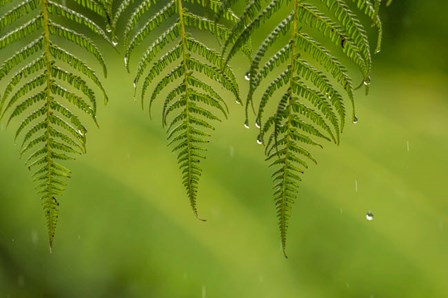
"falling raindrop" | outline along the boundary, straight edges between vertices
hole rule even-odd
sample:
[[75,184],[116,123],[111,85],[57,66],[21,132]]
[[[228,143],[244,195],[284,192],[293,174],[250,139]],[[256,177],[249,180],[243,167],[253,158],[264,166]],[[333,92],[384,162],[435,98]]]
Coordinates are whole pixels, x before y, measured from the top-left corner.
[[202,296],[201,294],[202,298],[206,298],[206,287],[204,284],[202,287]]
[[359,180],[355,179],[355,192],[358,192],[358,181]]
[[25,279],[23,275],[19,275],[18,278],[17,283],[19,287],[23,287],[25,284]]
[[406,146],[407,152],[410,152],[410,145],[409,141],[406,141]]
[[359,120],[357,116],[354,116],[353,119],[353,123],[356,124],[357,124]]
[[366,214],[366,218],[368,221],[372,221],[374,218],[374,214],[370,211],[369,210]]
[[230,146],[229,150],[230,152],[229,151],[230,157],[232,157],[233,158],[235,154],[235,150],[233,146]]
[[124,58],[124,63],[126,67],[128,64],[128,58],[126,55]]
[[246,72],[245,77],[244,76],[245,80],[250,81],[251,75],[250,77],[250,72]]
[[37,245],[39,241],[39,236],[37,232],[38,231],[33,230],[31,233],[31,240],[34,245]]
[[248,129],[250,128],[249,123],[249,122],[247,119],[244,124],[244,127]]

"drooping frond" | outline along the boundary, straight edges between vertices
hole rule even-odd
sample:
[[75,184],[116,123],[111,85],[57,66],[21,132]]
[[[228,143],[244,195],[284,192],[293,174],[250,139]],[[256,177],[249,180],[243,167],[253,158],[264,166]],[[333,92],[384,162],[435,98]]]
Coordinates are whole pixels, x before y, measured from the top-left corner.
[[[299,190],[302,175],[310,163],[316,163],[313,153],[313,147],[322,147],[322,141],[331,141],[338,144],[345,124],[346,112],[344,97],[348,98],[353,108],[352,118],[356,118],[354,108],[352,77],[345,66],[344,58],[348,60],[359,69],[364,85],[368,85],[370,81],[371,62],[371,49],[365,26],[350,6],[347,0],[321,0],[317,2],[293,0],[273,0],[264,5],[263,1],[251,0],[223,46],[224,65],[239,52],[241,48],[254,33],[269,30],[254,54],[247,76],[249,80],[249,90],[246,102],[246,124],[248,124],[250,107],[256,110],[255,124],[260,130],[257,142],[261,144],[266,143],[266,158],[273,169],[274,197],[283,249],[286,245],[286,237],[292,206]],[[381,28],[378,16],[379,5],[371,4],[369,0],[354,0],[358,8],[372,19],[376,27]],[[224,1],[220,9],[228,9],[234,1]],[[272,29],[268,29],[269,24],[281,17],[281,21]]]
[[[142,107],[147,105],[150,112],[154,103],[162,99],[162,121],[167,130],[169,144],[177,155],[178,164],[182,174],[182,181],[194,212],[198,216],[196,204],[198,184],[202,171],[200,163],[205,158],[206,148],[215,124],[228,114],[226,99],[230,93],[239,103],[240,101],[237,81],[231,69],[227,66],[221,67],[221,55],[209,45],[198,31],[203,31],[210,37],[215,37],[222,42],[229,37],[230,30],[225,26],[196,13],[200,11],[212,15],[220,9],[220,2],[215,0],[171,0],[162,4],[157,1],[145,0],[141,1],[125,0],[118,7],[112,22],[116,28],[121,16],[126,14],[128,9],[135,8],[127,19],[123,32],[125,47],[125,63],[128,70],[134,58],[138,61],[134,84],[135,88],[139,87]],[[229,10],[225,10],[224,18],[227,22],[234,23],[239,19]],[[136,53],[146,44],[150,44],[139,57]]]
[[[86,29],[90,34],[109,40],[108,36],[99,25],[80,12],[49,0],[25,0],[12,7],[10,5],[0,8],[0,48],[2,60],[0,67],[0,80],[4,87],[1,91],[0,104],[0,120],[18,123],[16,138],[22,137],[20,154],[27,156],[26,163],[33,176],[37,191],[41,199],[47,222],[50,247],[52,246],[58,217],[59,199],[65,188],[71,171],[62,164],[85,152],[87,128],[83,123],[84,114],[96,123],[96,110],[97,94],[101,93],[107,102],[107,95],[98,76],[91,66],[85,63],[76,53],[88,53],[95,59],[106,75],[106,66],[102,55],[93,41],[70,27]],[[105,1],[75,0],[77,4],[106,18]],[[25,43],[22,48],[18,42]]]

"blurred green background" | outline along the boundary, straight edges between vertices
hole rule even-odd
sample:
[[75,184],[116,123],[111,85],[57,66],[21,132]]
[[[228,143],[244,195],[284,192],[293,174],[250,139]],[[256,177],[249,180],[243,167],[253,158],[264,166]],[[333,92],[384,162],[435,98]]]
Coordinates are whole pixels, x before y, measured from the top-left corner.
[[[243,109],[233,105],[231,119],[218,127],[209,150],[200,187],[198,206],[205,223],[196,220],[192,213],[182,185],[175,157],[166,146],[166,137],[158,117],[151,122],[132,98],[132,77],[123,71],[121,60],[111,53],[110,77],[105,81],[110,93],[110,103],[99,111],[100,130],[89,125],[88,154],[71,163],[73,175],[65,195],[61,199],[61,212],[53,253],[49,254],[43,213],[29,174],[13,140],[14,128],[0,130],[0,297],[249,297],[376,297],[448,297],[448,156],[448,24],[446,20],[447,2],[443,0],[425,1],[396,1],[382,12],[386,34],[382,53],[376,55],[370,95],[357,92],[358,125],[347,125],[340,147],[329,144],[318,155],[319,165],[308,171],[293,212],[288,239],[288,259],[283,259],[272,198],[270,171],[264,161],[262,148],[256,144],[256,130],[243,128]],[[367,211],[374,212],[374,221],[365,220]],[[242,75],[246,69],[237,69]]]

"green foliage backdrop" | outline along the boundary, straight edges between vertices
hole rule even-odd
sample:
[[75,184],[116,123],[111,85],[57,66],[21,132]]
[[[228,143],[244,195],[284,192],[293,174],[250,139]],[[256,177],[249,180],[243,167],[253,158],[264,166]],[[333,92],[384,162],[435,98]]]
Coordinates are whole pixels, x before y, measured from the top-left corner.
[[[8,129],[0,136],[2,159],[0,235],[1,246],[0,295],[15,297],[340,297],[447,296],[447,290],[443,278],[446,274],[446,192],[443,188],[446,145],[446,71],[436,55],[429,55],[439,39],[410,30],[415,34],[387,41],[372,74],[373,84],[369,97],[360,96],[357,105],[358,124],[346,126],[341,146],[329,146],[319,154],[320,166],[310,169],[302,186],[291,223],[289,239],[289,261],[282,260],[271,199],[270,172],[263,160],[263,152],[255,141],[258,135],[255,128],[243,129],[244,110],[235,105],[229,105],[231,120],[217,126],[205,161],[200,193],[201,215],[209,221],[205,224],[194,219],[179,183],[181,179],[175,160],[167,148],[163,130],[153,123],[161,120],[157,115],[152,123],[133,101],[132,76],[124,73],[122,60],[110,63],[108,79],[104,81],[105,89],[111,90],[109,106],[98,108],[99,130],[89,123],[88,154],[69,163],[73,176],[64,196],[57,238],[57,249],[48,256],[44,224],[29,175],[13,144],[14,132]],[[424,41],[422,53],[428,53],[424,62],[405,49],[409,39]],[[236,62],[235,75],[242,78],[247,71],[242,58]],[[409,5],[408,14],[403,16],[415,20],[422,18],[413,5]],[[400,20],[401,14],[386,16],[386,24]],[[105,54],[105,61],[115,61],[116,53]],[[365,215],[370,209],[376,218],[367,222]],[[419,27],[412,23],[401,30]]]

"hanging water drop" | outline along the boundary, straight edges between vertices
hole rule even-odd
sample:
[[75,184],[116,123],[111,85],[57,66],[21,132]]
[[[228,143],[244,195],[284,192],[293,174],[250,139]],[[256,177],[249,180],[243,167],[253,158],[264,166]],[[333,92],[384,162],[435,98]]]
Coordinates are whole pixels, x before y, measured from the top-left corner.
[[369,75],[365,80],[364,78],[363,84],[366,86],[370,86],[371,82],[371,79]]
[[250,81],[251,75],[250,77],[250,72],[246,72],[245,77],[244,76],[245,80]]
[[112,29],[109,23],[108,25],[107,23],[106,28],[106,32],[111,33],[112,31]]
[[368,221],[372,221],[374,218],[374,214],[370,211],[369,210],[366,214],[366,218]]
[[259,118],[257,118],[255,122],[255,126],[258,128],[262,127],[261,126],[260,122],[261,122]]
[[133,85],[134,91],[137,87],[137,80],[135,79],[134,78]]
[[263,136],[260,134],[257,138],[257,144],[262,145],[263,143]]
[[126,67],[128,64],[128,58],[126,55],[124,58],[124,63]]
[[244,124],[244,127],[248,129],[250,128],[249,123],[249,122],[247,119]]
[[353,118],[353,123],[356,124],[358,123],[358,118],[359,117],[355,116]]
[[112,44],[115,48],[118,44],[118,39],[115,35],[112,39]]

